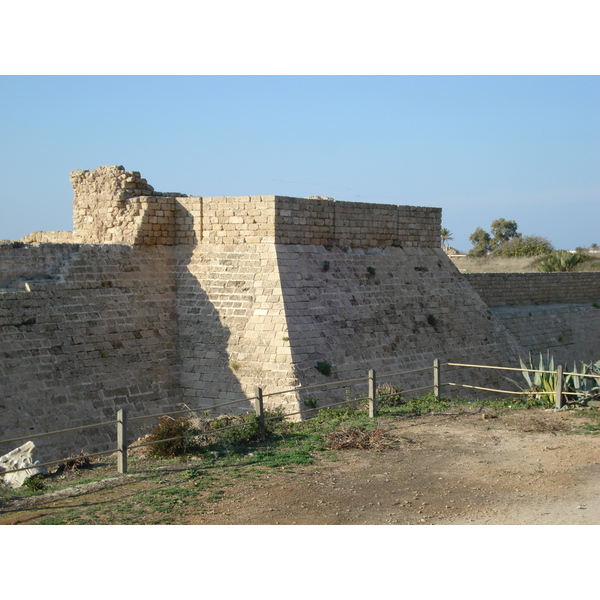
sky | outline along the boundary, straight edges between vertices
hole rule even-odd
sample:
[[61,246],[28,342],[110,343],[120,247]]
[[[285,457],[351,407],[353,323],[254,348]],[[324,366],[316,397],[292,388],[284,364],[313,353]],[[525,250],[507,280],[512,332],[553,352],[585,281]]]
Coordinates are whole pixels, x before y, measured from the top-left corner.
[[273,194],[297,197],[314,195],[331,196],[337,200],[442,207],[443,225],[453,233],[451,245],[465,252],[472,247],[468,236],[479,226],[489,231],[491,222],[499,217],[517,221],[521,234],[547,237],[556,248],[568,249],[600,242],[600,76],[349,76],[255,76],[251,75],[149,76],[46,76],[0,76],[0,208],[0,239],[17,239],[35,230],[72,230],[72,189],[69,182],[69,171],[116,164],[141,173],[156,190],[204,196]]

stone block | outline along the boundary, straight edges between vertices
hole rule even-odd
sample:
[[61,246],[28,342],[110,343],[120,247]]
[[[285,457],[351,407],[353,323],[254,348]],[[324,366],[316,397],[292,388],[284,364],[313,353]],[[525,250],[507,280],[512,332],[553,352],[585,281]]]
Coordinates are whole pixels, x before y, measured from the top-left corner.
[[[35,466],[43,462],[39,455],[38,450],[33,441],[29,441],[0,458],[0,476],[2,476],[3,482],[7,487],[14,488],[21,487],[27,479],[38,474],[47,474],[47,468]],[[24,470],[2,475],[2,473],[14,469],[22,469],[26,467],[31,467]]]

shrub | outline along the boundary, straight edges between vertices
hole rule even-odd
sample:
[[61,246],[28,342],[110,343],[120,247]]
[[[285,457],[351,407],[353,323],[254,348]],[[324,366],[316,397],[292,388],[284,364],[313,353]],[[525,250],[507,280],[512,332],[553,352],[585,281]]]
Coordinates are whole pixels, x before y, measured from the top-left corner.
[[61,463],[58,467],[58,472],[69,471],[75,471],[83,469],[91,468],[91,459],[82,452],[78,453],[80,454],[69,457],[65,462]]
[[149,442],[158,442],[161,440],[169,440],[151,445],[149,451],[151,456],[157,458],[170,458],[182,455],[186,453],[191,443],[194,433],[190,417],[181,418],[166,416],[160,416],[158,424],[150,434],[147,440]]
[[45,488],[44,475],[40,473],[32,476],[28,478],[24,481],[24,485],[29,491],[34,492],[43,490]]
[[[571,374],[565,376],[564,385],[564,391],[574,394],[577,402],[584,404],[587,400],[592,399],[600,395],[600,361],[592,362],[588,364],[582,362],[579,370],[574,362]],[[573,398],[572,394],[569,398]]]
[[553,252],[554,249],[552,245],[547,239],[536,236],[524,236],[511,239],[501,244],[497,249],[493,251],[492,255],[496,257],[519,257],[538,256],[547,254]]
[[557,251],[537,262],[537,266],[540,272],[571,272],[576,270],[577,266],[591,259],[590,255],[574,253],[567,251]]
[[404,399],[402,395],[402,390],[397,386],[387,383],[377,386],[377,402],[378,408],[391,407],[398,406],[405,403]]
[[[228,450],[234,450],[239,447],[244,447],[250,444],[261,440],[260,421],[256,413],[252,412],[236,416],[222,415],[215,419],[209,420],[207,424],[207,438],[212,448],[223,447]],[[264,411],[265,419],[265,434],[267,438],[275,434],[277,424],[282,422],[285,416],[282,408]]]

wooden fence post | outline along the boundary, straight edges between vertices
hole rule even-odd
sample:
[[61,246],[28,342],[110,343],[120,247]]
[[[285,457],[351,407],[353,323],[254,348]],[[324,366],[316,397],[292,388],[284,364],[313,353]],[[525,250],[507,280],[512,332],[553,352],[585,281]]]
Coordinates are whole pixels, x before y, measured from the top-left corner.
[[434,359],[433,364],[433,390],[434,396],[439,397],[440,395],[440,370],[439,359]]
[[117,438],[118,460],[118,471],[121,475],[127,473],[127,413],[125,409],[120,409],[117,414]]
[[376,380],[376,374],[374,370],[370,370],[368,375],[369,379],[369,417],[374,419],[377,415]]
[[557,376],[556,391],[556,396],[555,405],[558,410],[564,406],[563,391],[563,366],[558,364],[556,372]]
[[256,396],[257,394],[257,402],[255,407],[255,411],[259,419],[261,440],[264,441],[266,438],[265,425],[265,421],[263,403],[263,391],[261,387],[257,387]]

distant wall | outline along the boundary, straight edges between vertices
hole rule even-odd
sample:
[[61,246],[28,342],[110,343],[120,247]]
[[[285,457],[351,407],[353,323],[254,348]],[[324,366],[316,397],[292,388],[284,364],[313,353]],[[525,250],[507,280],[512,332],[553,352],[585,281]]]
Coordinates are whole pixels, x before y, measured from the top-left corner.
[[74,239],[73,231],[37,231],[29,234],[23,237],[20,241],[27,244],[40,243],[50,243],[54,244],[67,243],[73,243]]
[[504,326],[516,338],[526,351],[535,354],[550,352],[558,362],[588,361],[600,359],[600,307],[600,276],[598,272],[571,273],[513,273],[469,274],[464,276],[491,309],[494,314]]
[[575,272],[573,273],[509,273],[465,274],[464,276],[489,307],[528,305],[553,304],[587,304],[600,303],[600,272]]

